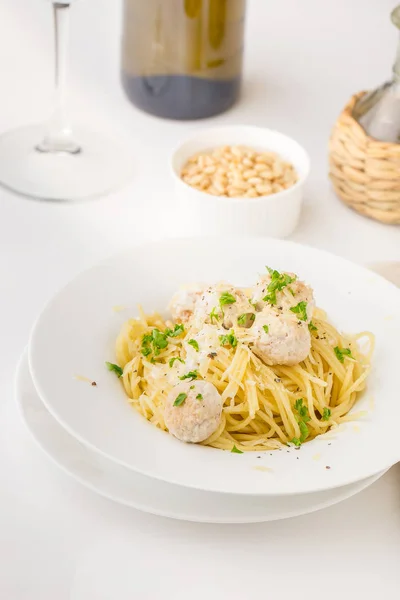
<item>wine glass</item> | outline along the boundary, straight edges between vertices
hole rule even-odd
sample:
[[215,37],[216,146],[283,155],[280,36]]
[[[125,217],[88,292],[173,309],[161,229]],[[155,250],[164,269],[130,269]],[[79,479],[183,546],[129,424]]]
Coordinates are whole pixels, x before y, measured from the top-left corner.
[[67,117],[65,104],[66,60],[68,42],[70,7],[73,0],[52,0],[55,38],[55,102],[53,115],[48,125],[31,125],[12,130],[0,135],[0,183],[15,191],[28,196],[50,200],[79,200],[96,196],[112,191],[127,181],[131,175],[132,161],[126,148],[100,134],[80,129],[75,138]]

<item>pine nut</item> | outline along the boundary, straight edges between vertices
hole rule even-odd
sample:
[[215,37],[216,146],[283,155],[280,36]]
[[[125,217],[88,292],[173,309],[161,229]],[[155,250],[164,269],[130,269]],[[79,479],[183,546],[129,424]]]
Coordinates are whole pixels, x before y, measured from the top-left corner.
[[243,176],[245,179],[249,179],[249,178],[257,176],[257,172],[253,169],[249,169],[243,172]]
[[272,171],[266,169],[260,173],[259,174],[263,179],[270,180],[274,179],[274,175]]
[[228,196],[231,197],[239,197],[243,196],[244,192],[244,191],[233,187],[228,190]]
[[241,159],[243,154],[241,148],[237,146],[233,146],[232,148],[231,146],[231,153],[235,156]]
[[263,159],[267,164],[271,164],[273,163],[277,160],[278,156],[274,153],[269,152],[265,152],[261,155]]
[[211,184],[211,179],[208,177],[203,177],[202,181],[200,183],[200,188],[204,190],[210,186]]
[[258,197],[258,194],[255,188],[254,187],[250,187],[245,193],[244,196],[246,197],[255,198],[253,197]]
[[273,166],[273,172],[276,178],[277,177],[281,177],[283,174],[283,167],[282,163],[277,161]]
[[217,196],[219,196],[222,194],[214,187],[216,186],[210,186],[207,191],[207,193]]
[[272,187],[271,185],[266,183],[261,183],[263,184],[258,184],[255,186],[257,191],[260,195],[267,195],[272,193]]
[[237,167],[236,167],[232,170],[231,174],[235,179],[243,181],[243,175]]
[[242,180],[235,179],[232,183],[232,186],[240,190],[248,190],[250,186],[249,183]]
[[201,182],[203,178],[204,177],[200,174],[199,174],[190,178],[189,181],[191,185],[195,185]]
[[224,186],[220,180],[215,180],[213,183],[214,186],[217,191],[222,194],[225,193],[226,188],[225,184]]

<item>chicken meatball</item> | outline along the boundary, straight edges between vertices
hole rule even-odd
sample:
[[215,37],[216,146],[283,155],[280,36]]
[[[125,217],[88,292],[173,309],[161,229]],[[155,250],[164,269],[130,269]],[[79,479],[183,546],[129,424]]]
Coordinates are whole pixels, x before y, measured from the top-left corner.
[[311,348],[311,336],[306,322],[297,319],[296,315],[287,311],[281,313],[266,306],[262,312],[257,314],[254,324],[250,331],[252,336],[251,342],[253,352],[268,365],[284,365],[291,366],[299,363],[307,357]]
[[[303,282],[297,279],[295,273],[280,272],[281,280],[274,279],[272,274],[268,273],[260,277],[253,289],[252,300],[255,304],[258,311],[262,311],[266,302],[284,310],[293,308],[299,305],[304,308],[307,323],[311,320],[315,306],[312,288]],[[276,286],[275,292],[271,287],[274,288],[274,281]],[[264,300],[267,296],[271,300]],[[285,282],[292,281],[289,283]]]
[[207,287],[199,300],[196,304],[195,313],[195,321],[200,328],[205,323],[211,323],[219,325],[229,330],[232,326],[237,325],[237,321],[240,316],[250,314],[255,311],[244,291],[228,284],[221,283]]
[[174,387],[167,398],[164,415],[165,423],[170,433],[183,442],[198,443],[207,439],[219,426],[221,419],[223,401],[221,396],[213,384],[200,380],[191,382],[184,382]]
[[185,323],[191,319],[193,315],[197,301],[200,299],[205,288],[205,284],[197,283],[193,283],[180,287],[179,289],[172,298],[168,307],[174,321]]

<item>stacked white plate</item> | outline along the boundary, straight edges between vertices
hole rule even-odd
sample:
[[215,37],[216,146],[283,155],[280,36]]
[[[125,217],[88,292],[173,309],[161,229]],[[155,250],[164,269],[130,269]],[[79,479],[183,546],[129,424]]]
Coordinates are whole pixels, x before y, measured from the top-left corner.
[[[251,522],[273,520],[306,513],[331,505],[353,495],[371,484],[400,459],[398,376],[400,325],[400,290],[374,273],[327,253],[285,241],[262,239],[197,239],[167,240],[135,248],[80,274],[50,301],[39,318],[33,330],[28,350],[21,359],[17,375],[17,398],[24,420],[37,442],[60,467],[92,490],[117,502],[157,514],[183,519],[208,522]],[[318,305],[326,310],[337,328],[347,332],[370,330],[376,335],[376,348],[367,388],[354,410],[366,413],[357,423],[351,422],[302,446],[300,450],[290,447],[281,451],[235,454],[197,445],[184,444],[148,423],[128,403],[120,382],[105,369],[105,360],[113,361],[115,339],[123,322],[137,314],[137,304],[144,305],[146,312],[163,311],[174,291],[184,282],[226,280],[246,287],[266,263],[280,270],[295,271],[313,286]]]

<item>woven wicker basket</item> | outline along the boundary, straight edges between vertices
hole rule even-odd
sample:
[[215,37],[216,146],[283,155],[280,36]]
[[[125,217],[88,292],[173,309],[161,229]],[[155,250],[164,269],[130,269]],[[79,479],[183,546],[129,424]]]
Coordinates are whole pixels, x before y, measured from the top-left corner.
[[337,194],[343,201],[356,211],[381,222],[391,224],[400,224],[400,144],[381,142],[367,136],[364,130],[352,116],[353,107],[365,91],[352,97],[334,126],[329,143],[330,178]]

